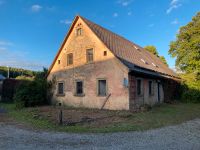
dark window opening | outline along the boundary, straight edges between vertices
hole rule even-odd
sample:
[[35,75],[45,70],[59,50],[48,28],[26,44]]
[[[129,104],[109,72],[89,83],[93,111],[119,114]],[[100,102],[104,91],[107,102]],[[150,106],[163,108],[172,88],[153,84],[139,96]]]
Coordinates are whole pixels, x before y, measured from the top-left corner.
[[58,60],[58,64],[60,64],[60,60]]
[[60,82],[59,84],[58,82],[58,94],[64,94],[64,83]]
[[141,95],[142,94],[142,90],[141,79],[137,79],[137,95]]
[[87,62],[93,62],[93,49],[87,49],[86,52],[86,58]]
[[104,56],[107,56],[107,51],[104,51]]
[[83,82],[81,81],[77,81],[76,84],[76,94],[79,95],[83,94]]
[[152,85],[153,85],[152,81],[149,81],[149,95],[152,95],[153,93],[153,92],[152,89],[153,91]]
[[72,65],[73,63],[73,54],[71,53],[67,55],[67,65]]
[[106,81],[107,80],[98,80],[98,95],[101,96],[106,96],[107,94],[107,85],[105,84],[107,84]]

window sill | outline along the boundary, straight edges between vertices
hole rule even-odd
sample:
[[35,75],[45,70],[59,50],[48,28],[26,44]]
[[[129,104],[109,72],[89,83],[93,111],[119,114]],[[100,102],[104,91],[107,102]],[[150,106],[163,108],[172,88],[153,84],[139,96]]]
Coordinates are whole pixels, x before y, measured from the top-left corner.
[[66,95],[64,94],[56,94],[56,96],[63,97]]
[[94,61],[90,61],[92,62],[86,62],[86,64],[94,64]]
[[99,97],[107,97],[109,95],[96,95]]
[[83,94],[74,94],[74,96],[79,97],[84,97],[85,96],[84,92]]

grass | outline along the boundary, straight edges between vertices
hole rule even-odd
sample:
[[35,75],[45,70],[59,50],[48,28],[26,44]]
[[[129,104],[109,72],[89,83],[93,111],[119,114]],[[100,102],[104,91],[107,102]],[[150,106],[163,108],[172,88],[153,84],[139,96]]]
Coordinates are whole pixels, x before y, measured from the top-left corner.
[[[21,123],[27,124],[37,129],[70,132],[76,132],[80,133],[85,132],[104,132],[102,133],[111,132],[136,131],[140,131],[157,128],[172,125],[183,123],[183,122],[197,118],[200,118],[200,104],[185,103],[169,104],[162,104],[164,105],[154,107],[151,111],[137,113],[133,113],[128,111],[107,111],[108,114],[112,114],[119,118],[123,118],[123,120],[118,122],[109,123],[109,124],[102,127],[96,127],[89,124],[79,124],[75,126],[60,126],[50,121],[46,118],[33,118],[34,114],[39,110],[36,108],[25,108],[20,110],[16,110],[14,104],[10,104],[0,103],[0,107],[7,109],[10,117]],[[88,110],[83,108],[83,113]]]

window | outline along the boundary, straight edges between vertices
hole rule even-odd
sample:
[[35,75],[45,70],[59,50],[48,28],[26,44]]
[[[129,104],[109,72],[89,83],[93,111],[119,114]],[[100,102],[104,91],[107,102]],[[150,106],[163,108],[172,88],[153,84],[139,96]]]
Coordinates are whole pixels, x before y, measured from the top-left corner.
[[104,56],[107,56],[107,51],[104,51]]
[[83,93],[83,81],[76,81],[76,94],[78,95],[82,95]]
[[76,35],[78,36],[82,35],[82,28],[78,28],[77,30],[76,28]]
[[92,62],[93,62],[93,49],[87,49],[86,52],[86,57],[87,63]]
[[153,82],[151,81],[149,81],[149,95],[152,95],[153,93]]
[[60,60],[58,60],[58,64],[60,64]]
[[107,94],[107,84],[106,80],[98,80],[98,96],[106,96]]
[[58,94],[60,95],[64,94],[64,83],[63,82],[59,82],[58,85]]
[[72,65],[73,63],[73,54],[71,53],[69,54],[67,54],[67,65]]
[[142,83],[141,79],[137,79],[137,95],[141,95],[142,93]]

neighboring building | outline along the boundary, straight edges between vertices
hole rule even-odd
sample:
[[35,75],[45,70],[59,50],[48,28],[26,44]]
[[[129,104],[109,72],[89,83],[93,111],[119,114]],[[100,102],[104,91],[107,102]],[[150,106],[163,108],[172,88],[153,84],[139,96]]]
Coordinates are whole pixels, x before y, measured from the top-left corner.
[[52,101],[54,102],[60,102],[67,105],[71,105],[77,107],[102,108],[116,110],[131,110],[136,109],[145,104],[152,105],[170,100],[175,92],[176,82],[178,79],[177,75],[171,70],[156,56],[145,50],[141,47],[110,31],[80,16],[76,16],[52,64],[49,69],[48,80],[54,80],[53,96]]

